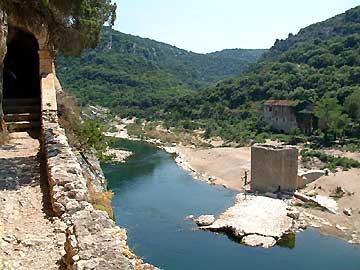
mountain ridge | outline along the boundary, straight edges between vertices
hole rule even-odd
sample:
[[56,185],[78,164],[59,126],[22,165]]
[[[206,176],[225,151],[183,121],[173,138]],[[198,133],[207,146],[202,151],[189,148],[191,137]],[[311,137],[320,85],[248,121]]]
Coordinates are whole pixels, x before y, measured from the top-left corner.
[[95,49],[87,50],[79,58],[58,56],[56,61],[58,75],[65,88],[74,93],[82,104],[92,103],[112,108],[116,111],[120,111],[126,114],[138,114],[141,109],[147,110],[152,107],[163,103],[167,100],[195,91],[202,90],[213,83],[228,77],[238,75],[243,72],[267,50],[261,49],[235,49],[207,54],[201,54],[190,52],[162,42],[122,33],[105,27],[102,32],[102,38],[100,43]]

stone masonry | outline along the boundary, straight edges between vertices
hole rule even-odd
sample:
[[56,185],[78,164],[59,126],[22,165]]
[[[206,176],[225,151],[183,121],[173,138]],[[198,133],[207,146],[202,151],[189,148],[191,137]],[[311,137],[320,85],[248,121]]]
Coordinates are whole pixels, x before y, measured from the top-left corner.
[[81,168],[76,156],[68,144],[65,132],[58,124],[55,115],[43,115],[43,144],[50,188],[53,209],[67,225],[66,232],[66,242],[65,246],[66,254],[63,259],[69,269],[119,269],[124,270],[131,269],[129,261],[122,255],[121,248],[121,238],[116,237],[123,232],[109,217],[107,213],[103,211],[95,210],[89,201],[86,180],[82,174]]
[[252,146],[251,151],[251,189],[255,191],[264,192],[273,192],[279,189],[283,191],[295,191],[297,188],[298,156],[298,151],[296,147],[288,146],[283,146],[263,145],[260,144]]

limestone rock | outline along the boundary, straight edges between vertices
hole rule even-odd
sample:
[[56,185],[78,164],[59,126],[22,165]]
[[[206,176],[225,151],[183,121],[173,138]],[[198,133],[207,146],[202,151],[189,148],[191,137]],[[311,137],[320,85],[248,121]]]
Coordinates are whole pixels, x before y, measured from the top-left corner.
[[300,215],[300,213],[297,209],[293,208],[290,208],[287,213],[287,217],[288,216],[294,219],[299,219]]
[[124,163],[126,159],[132,155],[133,155],[133,153],[129,151],[117,149],[109,149],[106,151],[106,155],[113,156],[112,162],[119,163]]
[[343,211],[344,214],[348,216],[352,216],[352,209],[350,208],[345,208]]
[[219,231],[227,231],[231,230],[235,236],[240,238],[246,235],[254,234],[266,236],[270,236],[276,239],[280,238],[285,234],[293,230],[293,225],[292,218],[287,216],[287,205],[284,201],[261,196],[238,194],[236,197],[236,204],[228,209],[211,225],[205,228],[210,230]]
[[196,222],[198,226],[208,226],[214,223],[215,219],[216,218],[212,215],[202,215],[198,217],[195,221]]
[[348,228],[347,227],[339,225],[338,223],[335,227],[339,230],[343,231],[344,233]]
[[306,171],[300,171],[298,174],[298,188],[301,188],[314,181],[325,175],[325,171],[323,170],[308,170]]
[[311,197],[306,195],[299,192],[295,192],[294,195],[297,198],[303,201],[308,202],[312,202],[316,204],[334,214],[336,214],[338,209],[338,207],[337,202],[333,199],[329,197],[318,195],[314,196],[316,197]]
[[306,195],[312,197],[316,197],[314,196],[318,195],[317,191],[315,190],[311,190],[307,192]]
[[244,237],[243,236],[242,243],[249,246],[258,247],[269,248],[275,245],[276,244],[276,240],[272,237],[264,236],[253,234],[252,235],[248,235]]

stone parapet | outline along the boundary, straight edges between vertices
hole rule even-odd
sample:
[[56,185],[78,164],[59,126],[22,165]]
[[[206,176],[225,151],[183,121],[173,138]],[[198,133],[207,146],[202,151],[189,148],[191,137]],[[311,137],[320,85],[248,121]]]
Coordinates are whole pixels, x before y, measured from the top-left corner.
[[42,131],[43,149],[45,156],[47,174],[50,190],[51,203],[54,211],[67,224],[66,235],[66,245],[65,243],[66,254],[63,260],[69,269],[119,269],[123,270],[132,269],[130,262],[122,253],[121,246],[121,242],[125,240],[119,236],[122,229],[115,225],[114,221],[110,218],[106,212],[94,209],[88,198],[87,182],[82,173],[81,167],[75,154],[69,145],[64,131],[56,121],[56,117],[51,112],[43,113]]
[[57,111],[57,104],[55,86],[55,75],[52,73],[45,75],[41,78],[41,111]]

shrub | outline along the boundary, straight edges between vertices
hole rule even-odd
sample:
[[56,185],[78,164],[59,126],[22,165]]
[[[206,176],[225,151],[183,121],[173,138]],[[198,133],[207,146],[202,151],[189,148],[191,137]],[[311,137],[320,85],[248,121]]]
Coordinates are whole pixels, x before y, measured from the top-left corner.
[[332,171],[336,170],[336,167],[340,167],[344,170],[348,170],[352,168],[360,168],[360,162],[356,160],[344,157],[339,157],[331,155],[328,155],[322,152],[313,150],[304,149],[300,152],[303,161],[308,161],[311,157],[315,157],[322,161],[322,162],[326,163],[326,167],[330,169]]
[[111,160],[113,156],[106,155],[106,149],[114,143],[114,140],[105,136],[104,133],[109,131],[109,127],[100,122],[99,120],[81,119],[81,109],[77,106],[75,98],[65,92],[62,92],[57,94],[59,123],[66,131],[67,137],[71,146],[75,147],[78,151],[83,152],[89,151],[91,149],[95,149],[96,155],[100,161],[105,162]]

